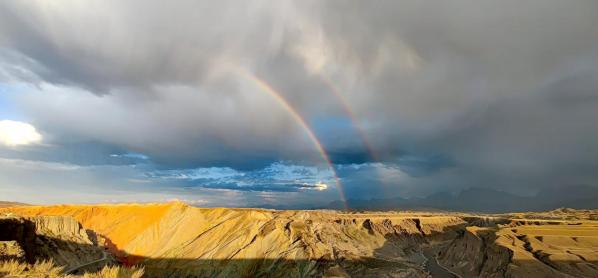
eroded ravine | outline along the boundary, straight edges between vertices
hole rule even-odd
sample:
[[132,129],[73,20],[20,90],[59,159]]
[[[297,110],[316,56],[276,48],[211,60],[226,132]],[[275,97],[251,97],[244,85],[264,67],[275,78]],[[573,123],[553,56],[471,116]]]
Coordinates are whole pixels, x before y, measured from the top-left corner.
[[438,261],[437,253],[446,246],[439,245],[441,246],[435,245],[437,246],[424,247],[422,251],[422,255],[424,256],[426,260],[424,264],[425,270],[430,273],[431,276],[435,278],[456,278],[461,277],[453,273],[445,267],[441,265]]
[[[596,272],[597,228],[589,221],[574,223],[575,229],[556,221],[522,220],[461,214],[424,213],[341,213],[333,211],[284,211],[253,209],[195,208],[181,203],[166,204],[21,207],[0,209],[0,213],[8,213],[41,218],[56,215],[72,218],[80,222],[83,228],[94,231],[100,244],[104,246],[125,265],[142,264],[148,277],[174,276],[179,277],[226,277],[239,273],[246,273],[252,277],[414,277],[499,277],[534,277],[534,275],[592,277]],[[561,244],[561,249],[549,248]],[[577,236],[562,235],[575,232]]]

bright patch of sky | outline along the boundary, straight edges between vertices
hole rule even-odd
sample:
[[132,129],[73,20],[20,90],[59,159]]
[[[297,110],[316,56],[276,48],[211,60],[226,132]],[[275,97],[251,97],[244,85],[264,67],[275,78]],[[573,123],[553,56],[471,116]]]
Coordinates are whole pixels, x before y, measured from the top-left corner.
[[0,143],[9,147],[13,147],[17,146],[34,144],[42,142],[42,135],[37,131],[35,127],[30,124],[22,122],[9,120],[0,120]]
[[122,154],[111,154],[110,157],[117,158],[130,158],[142,160],[148,160],[149,158],[148,156],[140,153],[126,153]]
[[161,170],[151,171],[146,174],[147,178],[154,179],[181,181],[186,182],[188,186],[195,187],[224,188],[231,189],[265,191],[295,191],[301,189],[309,189],[322,190],[327,189],[329,185],[334,184],[333,174],[331,170],[312,166],[297,165],[284,162],[275,162],[265,168],[247,171],[236,170],[228,167],[213,167],[189,169]]
[[22,116],[15,107],[15,104],[12,102],[11,97],[15,92],[15,87],[4,83],[0,83],[0,120],[4,119],[17,120],[21,119]]

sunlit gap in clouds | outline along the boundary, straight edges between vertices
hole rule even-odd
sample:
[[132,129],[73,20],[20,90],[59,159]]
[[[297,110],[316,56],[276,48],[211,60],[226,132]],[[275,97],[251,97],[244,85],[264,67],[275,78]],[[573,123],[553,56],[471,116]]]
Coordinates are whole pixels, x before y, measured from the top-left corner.
[[202,187],[205,188],[245,191],[284,192],[294,192],[308,190],[315,190],[319,191],[328,190],[327,183],[334,183],[335,179],[334,173],[328,168],[322,168],[315,166],[296,165],[291,162],[280,161],[275,162],[264,168],[243,171],[230,168],[231,167],[210,167],[187,169],[159,170],[148,171],[143,175],[150,180],[157,180],[170,181],[179,184],[179,183],[188,188]]

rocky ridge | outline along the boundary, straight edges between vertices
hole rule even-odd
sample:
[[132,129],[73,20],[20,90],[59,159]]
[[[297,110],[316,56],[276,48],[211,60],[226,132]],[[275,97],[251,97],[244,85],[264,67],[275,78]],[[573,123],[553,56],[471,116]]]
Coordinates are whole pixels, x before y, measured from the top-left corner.
[[463,277],[598,277],[598,223],[593,222],[513,219],[509,224],[487,227],[479,227],[475,226],[467,227],[460,236],[456,238],[445,248],[441,251],[438,257],[439,262],[452,271]]
[[38,261],[51,259],[58,265],[68,268],[72,268],[103,257],[103,250],[95,241],[95,236],[92,231],[84,229],[78,221],[68,216],[39,216],[25,217],[12,215],[8,216],[0,216],[0,260],[15,260],[30,263]]
[[596,274],[596,256],[598,232],[596,222],[569,213],[564,222],[551,219],[521,219],[514,215],[481,215],[450,213],[392,212],[284,211],[257,209],[198,208],[179,203],[162,204],[74,205],[17,207],[0,209],[0,213],[20,215],[34,223],[36,232],[58,240],[68,240],[84,246],[89,244],[103,246],[124,265],[144,265],[146,277],[225,277],[242,274],[254,277],[429,277],[428,261],[435,260],[434,275],[470,277],[586,277]]

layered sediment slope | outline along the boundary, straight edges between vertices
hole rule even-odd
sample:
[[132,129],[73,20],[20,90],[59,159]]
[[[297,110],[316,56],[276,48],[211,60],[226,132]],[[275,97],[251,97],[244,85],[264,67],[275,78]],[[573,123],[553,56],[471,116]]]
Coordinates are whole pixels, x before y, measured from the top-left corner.
[[484,228],[478,227],[467,227],[462,236],[455,239],[440,253],[439,262],[452,271],[464,277],[598,277],[598,223],[590,221],[555,221],[514,219],[510,224]]
[[[159,204],[27,206],[0,209],[0,213],[8,213],[43,219],[49,216],[71,217],[81,223],[82,227],[95,232],[98,242],[127,265],[142,264],[148,277],[227,277],[232,276],[263,277],[429,277],[429,270],[448,276],[479,277],[598,277],[596,257],[598,250],[598,223],[567,212],[567,221],[531,219],[516,219],[518,215],[477,215],[428,213],[345,213],[330,211],[283,211],[252,209],[196,208],[180,203]],[[72,234],[82,232],[65,224],[62,229]]]
[[16,260],[25,263],[33,263],[40,260],[51,260],[58,265],[63,266],[67,269],[73,268],[104,257],[103,249],[95,241],[95,235],[92,231],[82,228],[81,224],[71,217],[67,216],[37,216],[25,217],[9,215],[0,216],[0,260]]
[[116,205],[28,207],[9,208],[3,211],[27,216],[58,215],[68,215],[81,222],[83,226],[96,232],[111,251],[127,264],[144,264],[148,276],[169,274],[206,276],[218,274],[224,276],[245,272],[250,276],[260,275],[301,276],[346,276],[350,275],[373,276],[389,273],[398,276],[427,276],[421,265],[423,258],[418,254],[420,245],[436,238],[441,239],[454,234],[467,223],[458,216],[425,216],[390,214],[342,214],[334,212],[310,211],[277,211],[253,209],[204,209],[191,207],[181,203],[148,205]]

